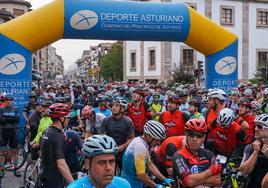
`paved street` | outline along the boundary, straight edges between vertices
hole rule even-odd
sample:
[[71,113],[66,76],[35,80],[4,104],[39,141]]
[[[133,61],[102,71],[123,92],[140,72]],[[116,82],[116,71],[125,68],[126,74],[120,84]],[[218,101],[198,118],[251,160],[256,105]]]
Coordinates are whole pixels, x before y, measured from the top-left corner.
[[[22,186],[23,185],[22,182],[23,177],[18,178],[13,175],[13,172],[9,172],[5,171],[5,176],[2,181],[2,187],[0,188],[18,188]],[[24,170],[23,166],[20,170],[20,171],[23,176],[23,170]]]

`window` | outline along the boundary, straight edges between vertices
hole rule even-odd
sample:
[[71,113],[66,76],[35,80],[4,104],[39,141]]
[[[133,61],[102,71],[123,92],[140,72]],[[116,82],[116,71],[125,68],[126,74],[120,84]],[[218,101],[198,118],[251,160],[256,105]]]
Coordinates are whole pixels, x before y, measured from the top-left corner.
[[130,54],[130,71],[136,71],[136,52],[135,51],[131,51]]
[[183,49],[183,66],[193,66],[194,58],[194,50],[192,49]]
[[6,11],[6,8],[1,8],[2,11]]
[[220,9],[221,9],[220,14],[221,12],[220,19],[220,24],[223,25],[234,25],[234,14],[235,16],[234,9],[235,11],[234,7],[230,6],[221,6]]
[[257,27],[268,27],[268,10],[264,9],[257,9]]
[[150,70],[153,69],[155,70],[156,68],[156,60],[155,53],[155,49],[149,48],[149,55],[148,53],[149,57],[149,68]]
[[13,13],[15,17],[19,16],[23,14],[24,14],[24,10],[20,9],[13,9]]
[[260,67],[266,67],[264,66],[268,65],[267,63],[268,61],[268,49],[267,51],[263,51],[261,50],[257,52],[258,54],[258,59],[257,66]]

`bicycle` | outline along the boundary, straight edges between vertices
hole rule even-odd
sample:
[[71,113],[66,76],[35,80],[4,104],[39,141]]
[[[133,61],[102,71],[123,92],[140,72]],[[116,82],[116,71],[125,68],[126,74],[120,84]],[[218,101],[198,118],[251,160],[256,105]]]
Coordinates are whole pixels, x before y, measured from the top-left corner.
[[38,160],[36,162],[30,161],[28,161],[23,174],[23,183],[25,187],[26,188],[36,188],[40,187],[39,171],[41,160],[39,157]]

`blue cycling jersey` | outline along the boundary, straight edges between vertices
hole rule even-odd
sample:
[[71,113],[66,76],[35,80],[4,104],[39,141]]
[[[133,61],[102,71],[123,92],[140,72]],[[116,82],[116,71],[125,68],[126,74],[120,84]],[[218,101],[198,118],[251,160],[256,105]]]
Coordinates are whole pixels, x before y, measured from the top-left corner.
[[[84,177],[79,179],[73,182],[66,187],[68,188],[94,188],[94,187],[90,181],[89,177],[87,176]],[[115,175],[111,183],[112,184],[110,184],[105,187],[110,188],[131,188],[131,187],[127,180],[124,179],[116,176]]]
[[97,113],[101,113],[105,115],[107,117],[111,115],[112,115],[112,113],[110,109],[108,109],[108,108],[103,111],[99,108],[94,108],[94,111]]

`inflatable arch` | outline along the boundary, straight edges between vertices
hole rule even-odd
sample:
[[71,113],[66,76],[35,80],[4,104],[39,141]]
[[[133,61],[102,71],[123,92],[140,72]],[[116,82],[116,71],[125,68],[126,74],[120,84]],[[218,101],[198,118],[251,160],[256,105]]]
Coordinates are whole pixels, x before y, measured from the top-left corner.
[[60,39],[100,39],[123,40],[164,41],[172,41],[183,42],[202,53],[206,56],[206,88],[221,88],[228,90],[233,87],[237,86],[237,55],[238,41],[237,36],[214,23],[210,20],[185,4],[183,3],[164,3],[121,1],[97,0],[55,0],[50,3],[38,9],[32,11],[6,23],[0,25],[0,91],[14,94],[15,98],[15,105],[19,106],[24,106],[28,99],[31,89],[32,53],[39,49],[48,45]]

